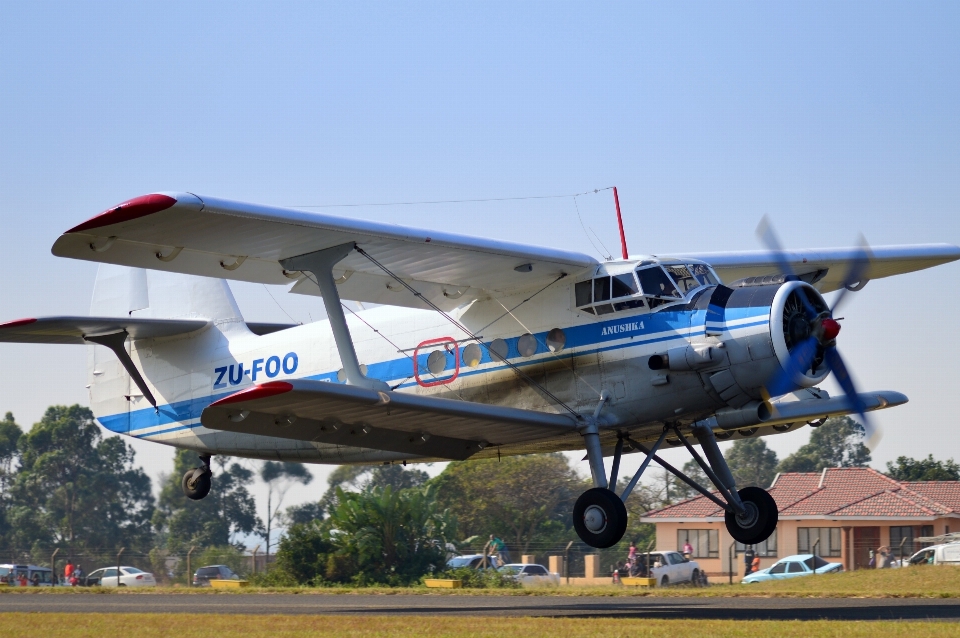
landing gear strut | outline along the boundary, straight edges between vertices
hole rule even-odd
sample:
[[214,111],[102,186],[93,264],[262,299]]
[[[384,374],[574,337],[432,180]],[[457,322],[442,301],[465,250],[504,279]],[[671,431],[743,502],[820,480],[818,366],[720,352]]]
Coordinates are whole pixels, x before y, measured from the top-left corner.
[[[738,490],[731,472],[719,449],[710,420],[695,422],[690,428],[709,464],[704,460],[683,435],[678,424],[666,424],[656,443],[649,449],[621,434],[618,438],[610,479],[606,477],[597,424],[597,418],[607,397],[603,396],[592,419],[581,431],[584,441],[595,487],[582,494],[575,504],[573,515],[573,523],[579,537],[588,545],[598,548],[611,547],[620,541],[626,529],[627,513],[624,504],[652,459],[724,510],[727,530],[735,540],[746,545],[758,544],[766,540],[775,530],[778,522],[778,506],[769,493],[758,487],[748,487]],[[674,432],[718,490],[723,500],[660,458],[656,453],[670,430]],[[620,496],[616,496],[617,476],[625,440],[647,455],[640,467]]]
[[200,455],[201,466],[190,470],[185,473],[182,479],[182,490],[187,497],[192,500],[201,500],[209,493],[212,483],[212,472],[210,468],[211,455]]

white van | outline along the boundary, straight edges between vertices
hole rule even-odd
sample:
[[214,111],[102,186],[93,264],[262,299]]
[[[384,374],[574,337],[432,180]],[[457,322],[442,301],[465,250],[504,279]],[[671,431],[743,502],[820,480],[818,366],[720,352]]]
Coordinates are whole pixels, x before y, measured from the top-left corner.
[[936,545],[921,550],[917,552],[909,558],[908,563],[909,566],[930,564],[935,565],[955,565],[960,566],[960,543],[950,543],[946,544]]
[[15,586],[19,585],[19,577],[23,574],[27,579],[27,586],[54,586],[52,570],[49,568],[33,565],[19,564],[0,564],[0,585],[6,585]]

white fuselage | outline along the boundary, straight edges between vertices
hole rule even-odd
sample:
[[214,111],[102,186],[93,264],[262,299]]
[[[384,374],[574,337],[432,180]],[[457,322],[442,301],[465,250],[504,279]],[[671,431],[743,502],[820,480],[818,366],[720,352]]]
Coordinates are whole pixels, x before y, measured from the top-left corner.
[[[457,341],[461,355],[473,341],[440,313],[385,305],[346,316],[358,357],[370,377],[381,379],[399,391],[549,412],[566,410],[538,388],[544,389],[574,411],[592,413],[605,390],[609,397],[602,414],[607,428],[630,432],[638,441],[657,436],[664,421],[690,421],[727,405],[699,372],[663,374],[648,366],[650,356],[692,343],[723,344],[731,371],[748,364],[755,376],[769,374],[776,360],[770,340],[770,304],[746,305],[726,314],[723,325],[707,330],[706,302],[712,287],[688,291],[683,299],[651,311],[648,305],[598,316],[577,308],[573,282],[563,280],[534,296],[480,300],[450,314],[489,345],[502,338],[507,344],[506,358],[535,382],[526,381],[483,347],[481,362],[461,361],[458,376],[449,383],[432,384],[454,376],[457,354],[450,348],[443,352],[443,372],[432,374],[427,364],[431,352],[444,349],[443,343],[424,346],[417,351],[420,382],[414,378],[412,358],[419,344],[446,336]],[[251,333],[240,318],[215,320],[204,330],[179,337],[133,342],[131,354],[159,403],[157,411],[144,399],[114,356],[102,347],[93,351],[90,385],[92,407],[101,424],[114,432],[205,453],[317,463],[373,463],[407,459],[411,456],[370,449],[211,430],[200,425],[200,412],[211,402],[255,384],[284,379],[312,379],[343,383],[340,360],[328,322],[320,321],[261,336]],[[498,450],[504,454],[581,449],[579,436],[568,434],[529,448]],[[555,353],[547,344],[547,334],[560,328],[566,343]],[[619,266],[629,272],[633,264],[625,263]]]

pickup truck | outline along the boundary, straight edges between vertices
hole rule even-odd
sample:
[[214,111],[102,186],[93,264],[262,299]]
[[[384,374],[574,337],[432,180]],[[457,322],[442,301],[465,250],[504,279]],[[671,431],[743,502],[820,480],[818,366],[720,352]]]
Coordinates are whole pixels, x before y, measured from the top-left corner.
[[690,583],[696,586],[706,586],[707,578],[697,562],[688,559],[678,552],[672,551],[660,551],[648,553],[638,554],[637,559],[643,574],[647,573],[647,565],[650,565],[649,577],[654,578],[658,587],[664,587],[680,583]]

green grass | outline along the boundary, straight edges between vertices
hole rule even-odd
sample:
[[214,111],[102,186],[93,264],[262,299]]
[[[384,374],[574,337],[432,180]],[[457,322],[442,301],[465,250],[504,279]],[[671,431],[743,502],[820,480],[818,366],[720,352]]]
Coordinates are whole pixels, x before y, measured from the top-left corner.
[[220,590],[178,587],[133,589],[0,587],[0,595],[66,595],[97,592],[107,595],[136,595],[144,593],[156,593],[208,595],[232,595],[250,593],[288,593],[308,595],[398,595],[402,594],[472,596],[485,595],[528,596],[580,596],[735,597],[752,596],[775,597],[841,597],[908,598],[960,598],[960,568],[949,566],[926,566],[901,569],[867,570],[831,575],[801,577],[788,580],[748,585],[727,585],[714,578],[712,587],[700,589],[683,586],[663,589],[652,589],[615,586],[563,586],[557,588],[493,589],[428,589],[424,587],[392,588],[381,587],[279,588],[249,588],[233,590]]
[[[283,638],[297,636],[332,636],[354,638],[378,638],[412,636],[419,638],[556,638],[591,638],[598,637],[662,638],[666,636],[725,638],[758,637],[785,638],[805,638],[824,636],[840,638],[917,638],[938,638],[958,635],[958,625],[953,623],[927,622],[769,621],[728,621],[584,618],[532,618],[392,616],[271,616],[195,614],[66,614],[6,613],[1,616],[4,638],[100,638],[110,636],[167,637],[175,633],[197,638],[221,638],[225,636],[249,638]],[[171,627],[173,617],[179,630]]]

